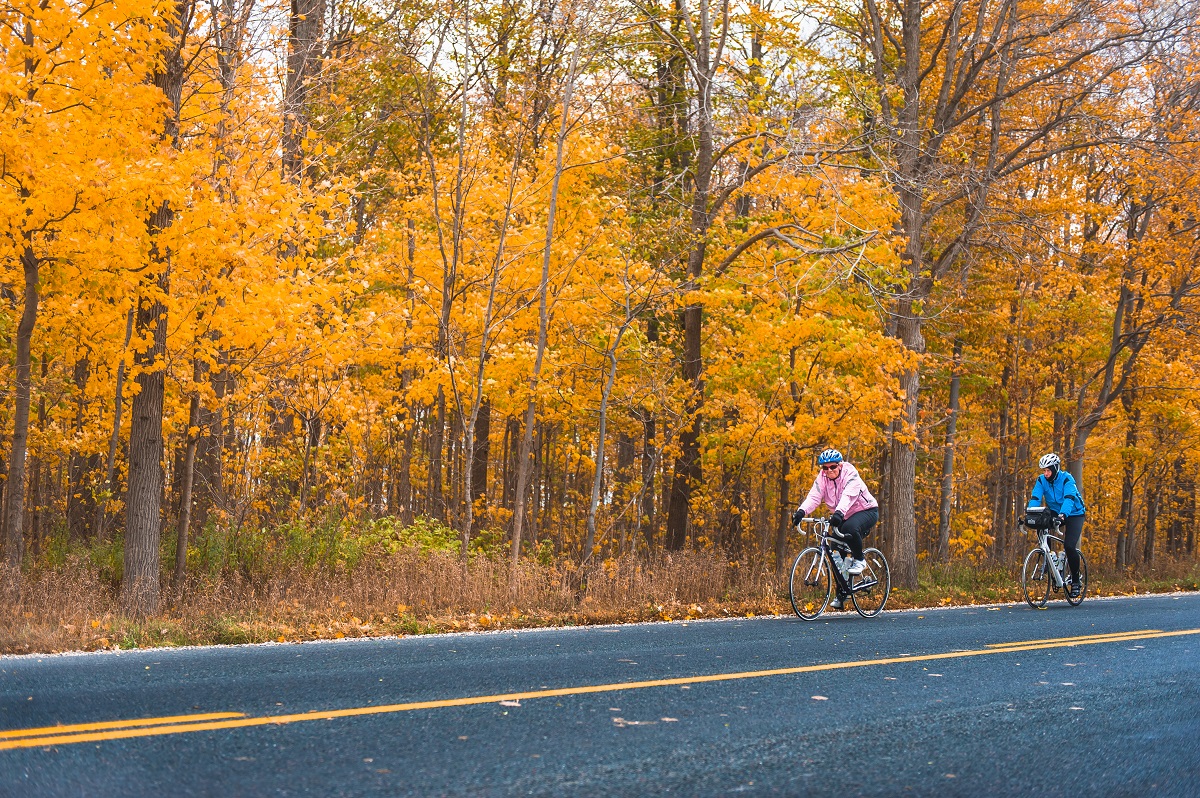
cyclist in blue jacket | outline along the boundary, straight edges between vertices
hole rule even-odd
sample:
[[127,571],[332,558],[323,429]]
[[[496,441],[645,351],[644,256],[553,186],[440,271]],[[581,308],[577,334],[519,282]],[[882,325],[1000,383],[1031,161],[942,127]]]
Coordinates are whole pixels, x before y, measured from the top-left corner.
[[1061,460],[1056,453],[1048,453],[1040,459],[1039,464],[1042,474],[1037,480],[1032,491],[1032,499],[1057,513],[1063,529],[1064,545],[1071,577],[1070,594],[1074,599],[1081,591],[1079,547],[1086,509],[1079,488],[1070,473],[1061,470]]

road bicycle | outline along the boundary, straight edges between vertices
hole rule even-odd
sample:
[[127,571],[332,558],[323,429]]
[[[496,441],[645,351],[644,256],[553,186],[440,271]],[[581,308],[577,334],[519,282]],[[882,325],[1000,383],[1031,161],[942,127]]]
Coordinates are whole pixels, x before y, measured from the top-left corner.
[[828,519],[805,517],[797,525],[797,530],[807,523],[817,537],[818,545],[805,548],[795,558],[789,580],[789,595],[794,612],[803,620],[814,620],[824,612],[830,601],[835,584],[840,595],[849,595],[858,613],[864,617],[873,617],[883,610],[890,593],[890,571],[885,557],[877,548],[864,549],[865,569],[860,575],[849,574],[850,549],[846,543],[831,534]]
[[1024,598],[1029,605],[1036,609],[1045,608],[1051,592],[1062,592],[1068,604],[1073,607],[1082,603],[1087,592],[1088,578],[1087,560],[1080,550],[1079,559],[1080,593],[1072,598],[1069,588],[1069,570],[1063,537],[1057,534],[1061,522],[1042,508],[1029,508],[1019,521],[1038,535],[1038,543],[1026,556],[1022,569],[1021,582]]

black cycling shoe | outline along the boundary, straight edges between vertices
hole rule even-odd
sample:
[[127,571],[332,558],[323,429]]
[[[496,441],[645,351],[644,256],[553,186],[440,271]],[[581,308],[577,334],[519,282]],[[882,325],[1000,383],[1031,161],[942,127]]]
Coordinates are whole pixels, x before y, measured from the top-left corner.
[[1069,587],[1069,594],[1071,598],[1078,598],[1081,593],[1081,584],[1077,581],[1072,581]]

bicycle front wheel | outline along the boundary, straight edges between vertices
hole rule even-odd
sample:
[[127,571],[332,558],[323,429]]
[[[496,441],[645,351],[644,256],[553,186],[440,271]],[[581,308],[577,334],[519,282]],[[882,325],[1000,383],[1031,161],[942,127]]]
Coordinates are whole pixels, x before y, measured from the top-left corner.
[[1051,579],[1047,572],[1047,564],[1044,552],[1039,547],[1030,551],[1025,559],[1022,572],[1021,583],[1025,600],[1034,609],[1045,608],[1050,590]]
[[864,617],[873,617],[882,611],[890,593],[890,570],[885,557],[878,549],[869,548],[864,550],[865,567],[861,575],[851,577],[851,598],[858,613]]
[[830,599],[832,584],[830,571],[820,548],[810,547],[800,552],[794,561],[789,581],[789,593],[792,606],[796,614],[804,620],[814,620],[824,611]]
[[1088,585],[1088,572],[1086,559],[1081,551],[1079,553],[1079,561],[1080,591],[1078,596],[1073,598],[1071,596],[1068,582],[1068,589],[1066,595],[1067,603],[1074,607],[1079,606],[1082,602],[1086,594]]

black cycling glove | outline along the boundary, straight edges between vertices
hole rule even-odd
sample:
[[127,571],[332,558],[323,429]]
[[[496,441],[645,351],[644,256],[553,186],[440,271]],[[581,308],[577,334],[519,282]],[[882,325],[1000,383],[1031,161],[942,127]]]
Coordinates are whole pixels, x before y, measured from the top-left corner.
[[793,513],[791,517],[792,526],[794,527],[799,525],[800,521],[804,518],[804,513],[802,508],[797,508]]
[[840,511],[835,511],[830,518],[830,525],[835,528],[838,528],[844,520],[844,514]]

